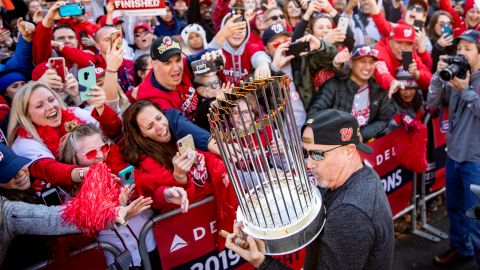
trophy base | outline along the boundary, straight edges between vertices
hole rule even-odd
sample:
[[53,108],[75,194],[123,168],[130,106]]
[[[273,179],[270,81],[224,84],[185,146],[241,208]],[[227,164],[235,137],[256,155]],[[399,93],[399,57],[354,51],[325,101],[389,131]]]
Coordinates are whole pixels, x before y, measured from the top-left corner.
[[300,219],[287,226],[283,226],[278,228],[272,228],[266,229],[251,225],[243,218],[241,211],[237,211],[237,220],[243,220],[245,225],[242,229],[247,235],[260,239],[265,243],[265,255],[281,255],[295,252],[301,249],[313,241],[320,233],[325,223],[326,212],[322,202],[320,192],[317,188],[313,188],[313,193],[315,198],[309,208],[306,214]]

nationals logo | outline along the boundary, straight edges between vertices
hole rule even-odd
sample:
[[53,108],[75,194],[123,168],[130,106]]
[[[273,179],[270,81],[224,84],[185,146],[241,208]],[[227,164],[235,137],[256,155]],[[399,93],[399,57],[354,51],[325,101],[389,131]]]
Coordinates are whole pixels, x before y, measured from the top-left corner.
[[340,131],[341,136],[341,140],[345,142],[345,141],[349,141],[352,137],[353,133],[353,128],[342,128]]

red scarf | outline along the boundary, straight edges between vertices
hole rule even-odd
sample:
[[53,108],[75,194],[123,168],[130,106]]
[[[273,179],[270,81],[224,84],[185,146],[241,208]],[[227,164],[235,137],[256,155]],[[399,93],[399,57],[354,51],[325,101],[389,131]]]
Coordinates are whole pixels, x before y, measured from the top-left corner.
[[[72,110],[68,109],[61,109],[62,116],[61,125],[57,127],[43,126],[38,126],[34,124],[37,132],[43,143],[44,143],[54,156],[57,156],[60,145],[61,138],[67,133],[67,127],[73,122],[77,124],[85,124],[85,122],[76,117]],[[26,138],[33,138],[33,136],[26,131],[23,127],[20,127],[18,131],[17,130],[17,135]]]

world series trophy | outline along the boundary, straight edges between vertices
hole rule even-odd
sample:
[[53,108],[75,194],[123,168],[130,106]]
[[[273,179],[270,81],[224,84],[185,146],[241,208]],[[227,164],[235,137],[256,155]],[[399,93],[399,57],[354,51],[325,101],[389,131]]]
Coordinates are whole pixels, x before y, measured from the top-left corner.
[[211,109],[208,117],[212,133],[217,143],[239,203],[236,219],[244,222],[243,232],[265,242],[266,255],[280,255],[297,251],[312,242],[320,233],[325,222],[325,211],[319,191],[309,180],[301,143],[301,139],[295,121],[290,93],[288,75],[266,79],[252,80],[241,83],[240,87],[234,87],[232,93],[224,93],[226,100],[218,100],[217,106]]

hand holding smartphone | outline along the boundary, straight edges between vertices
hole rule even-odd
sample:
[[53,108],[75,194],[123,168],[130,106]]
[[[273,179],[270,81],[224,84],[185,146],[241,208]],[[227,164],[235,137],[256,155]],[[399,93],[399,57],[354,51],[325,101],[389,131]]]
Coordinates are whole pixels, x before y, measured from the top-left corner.
[[78,71],[78,78],[79,86],[80,98],[82,101],[86,101],[90,99],[89,92],[90,94],[92,90],[92,87],[96,86],[96,78],[95,67],[93,66],[89,66],[84,68],[83,68]]
[[239,19],[238,17],[234,22],[240,22],[245,21],[245,15],[244,17],[245,10],[244,8],[238,7],[233,7],[232,10],[232,15],[239,14],[237,15],[241,15]]

